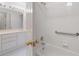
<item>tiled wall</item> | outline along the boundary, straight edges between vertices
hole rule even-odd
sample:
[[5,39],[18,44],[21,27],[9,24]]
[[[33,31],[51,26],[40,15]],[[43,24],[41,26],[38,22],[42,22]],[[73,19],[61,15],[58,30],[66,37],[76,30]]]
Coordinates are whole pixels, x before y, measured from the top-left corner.
[[[42,5],[38,3],[34,3],[36,4],[34,8],[36,9],[34,9],[35,11],[34,16],[35,14],[34,19],[34,37],[37,37],[35,38],[40,39],[41,36],[43,36],[45,41],[47,41],[45,42],[52,45],[50,46],[55,46],[66,49],[67,50],[78,53],[79,55],[79,46],[78,48],[79,42],[79,37],[77,36],[73,37],[75,36],[73,36],[59,35],[55,33],[56,30],[62,32],[69,33],[73,33],[74,34],[78,32],[79,32],[79,25],[78,27],[79,23],[79,15],[78,17],[79,13],[79,10],[78,12],[79,8],[79,3],[74,2],[73,1],[72,6],[68,6],[67,3],[67,2],[60,3],[62,2],[57,3],[53,2],[54,3],[50,2],[52,3],[48,2],[50,3],[46,3],[46,6]],[[66,45],[66,47],[63,46]]]

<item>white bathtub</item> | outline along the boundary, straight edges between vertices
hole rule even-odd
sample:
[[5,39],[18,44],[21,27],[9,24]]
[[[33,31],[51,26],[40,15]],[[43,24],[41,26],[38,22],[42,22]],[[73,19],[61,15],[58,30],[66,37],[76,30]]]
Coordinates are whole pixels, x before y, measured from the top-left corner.
[[[79,56],[79,54],[76,53],[64,48],[62,48],[48,44],[47,45],[46,43],[45,48],[43,51],[42,49],[39,51],[37,51],[37,55],[42,56]],[[43,52],[40,52],[41,51]]]

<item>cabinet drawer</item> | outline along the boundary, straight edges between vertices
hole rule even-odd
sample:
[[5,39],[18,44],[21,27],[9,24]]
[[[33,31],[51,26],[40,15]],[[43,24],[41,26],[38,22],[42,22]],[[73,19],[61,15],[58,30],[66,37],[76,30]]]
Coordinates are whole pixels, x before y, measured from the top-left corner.
[[16,41],[16,37],[13,37],[9,38],[4,38],[2,39],[2,43],[6,43],[14,41]]
[[17,33],[13,33],[9,34],[4,34],[2,35],[2,39],[14,37],[18,36],[15,34]]
[[2,43],[2,50],[10,49],[14,48],[17,44],[16,45],[16,41],[11,41],[13,42],[6,43]]

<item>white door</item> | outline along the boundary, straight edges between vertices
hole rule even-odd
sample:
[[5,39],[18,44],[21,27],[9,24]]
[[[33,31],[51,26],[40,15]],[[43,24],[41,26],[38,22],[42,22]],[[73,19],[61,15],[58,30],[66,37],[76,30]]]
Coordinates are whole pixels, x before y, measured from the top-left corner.
[[[46,3],[40,3],[42,2],[38,3],[34,3],[33,6],[33,10],[34,8],[33,12],[34,10],[33,17],[33,39],[37,40],[36,39],[40,42],[41,41],[41,36],[44,36],[45,32],[44,33],[45,29],[44,31],[45,26],[44,28],[45,24],[45,22],[47,19],[46,20],[47,16],[46,18],[47,14],[46,15],[47,11],[46,13],[47,8],[45,4]],[[38,46],[34,47],[33,50],[34,55],[44,54],[43,53],[41,42],[40,44],[39,42]]]

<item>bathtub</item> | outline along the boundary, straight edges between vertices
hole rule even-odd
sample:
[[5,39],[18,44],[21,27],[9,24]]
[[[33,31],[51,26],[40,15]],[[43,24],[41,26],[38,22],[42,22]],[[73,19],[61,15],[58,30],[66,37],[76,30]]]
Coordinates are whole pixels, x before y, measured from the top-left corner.
[[46,43],[45,48],[46,49],[42,50],[42,47],[40,51],[37,51],[36,55],[39,56],[79,56],[79,54],[75,52],[73,52],[67,49],[55,46],[56,45],[47,44]]

